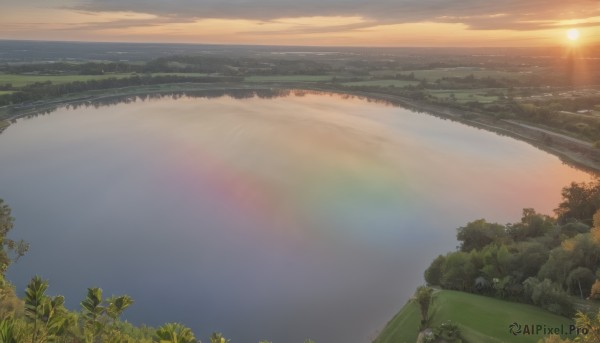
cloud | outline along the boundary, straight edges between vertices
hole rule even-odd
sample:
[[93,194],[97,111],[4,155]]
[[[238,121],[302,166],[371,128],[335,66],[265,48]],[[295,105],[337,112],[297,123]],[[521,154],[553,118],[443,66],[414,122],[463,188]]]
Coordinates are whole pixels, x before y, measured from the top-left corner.
[[[231,0],[86,0],[82,2],[69,7],[79,10],[94,12],[116,11],[153,14],[169,22],[187,22],[198,19],[241,19],[263,21],[271,21],[282,18],[330,16],[360,17],[364,19],[364,24],[332,26],[332,29],[345,30],[359,29],[370,26],[423,22],[462,23],[471,29],[482,30],[501,29],[523,31],[553,28],[561,20],[582,19],[600,16],[600,5],[598,0],[370,0]],[[129,20],[116,25],[152,25],[150,21],[141,21]],[[332,30],[323,28],[306,28],[307,31]],[[585,23],[586,26],[600,26],[599,22]]]

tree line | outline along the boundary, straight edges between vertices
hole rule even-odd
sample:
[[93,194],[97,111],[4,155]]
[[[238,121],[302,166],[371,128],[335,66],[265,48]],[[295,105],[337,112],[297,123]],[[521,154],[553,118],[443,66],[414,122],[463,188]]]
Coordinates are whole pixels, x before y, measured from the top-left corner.
[[600,301],[600,180],[588,183],[573,183],[562,191],[563,200],[555,211],[555,217],[541,214],[532,209],[524,209],[521,222],[503,225],[479,219],[457,229],[458,251],[438,256],[424,272],[426,283],[444,288],[486,295],[508,300],[530,303],[560,315],[573,316],[576,310],[580,309],[585,302],[576,300]]
[[122,78],[95,79],[84,81],[75,81],[67,83],[55,84],[50,81],[33,83],[20,88],[19,90],[9,94],[0,95],[0,106],[23,103],[51,98],[55,98],[69,94],[93,90],[99,90],[125,87],[151,85],[189,82],[194,83],[240,82],[243,78],[223,76],[191,76],[165,75],[158,76],[146,75],[135,75],[130,77]]

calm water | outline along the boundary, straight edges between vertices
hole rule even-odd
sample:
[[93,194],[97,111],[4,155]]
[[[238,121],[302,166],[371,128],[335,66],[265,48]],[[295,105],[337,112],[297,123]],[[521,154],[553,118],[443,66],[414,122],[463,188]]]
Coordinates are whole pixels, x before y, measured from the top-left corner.
[[369,342],[423,281],[422,272],[436,255],[455,249],[455,229],[473,219],[484,218],[502,223],[518,221],[523,207],[532,207],[549,214],[559,201],[560,189],[572,181],[590,180],[588,175],[562,164],[556,157],[512,139],[398,107],[338,95],[294,92],[277,98],[192,97],[151,99],[95,108],[59,109],[52,114],[19,121],[0,135],[0,196],[10,204],[17,219],[13,237],[30,241],[31,251],[9,270],[9,278],[22,290],[31,276],[39,274],[51,281],[50,293],[66,295],[68,307],[76,308],[90,286],[101,286],[106,294],[130,294],[137,302],[124,315],[131,322],[154,325],[177,320],[191,327],[203,341],[213,331],[221,331],[235,343],[268,339],[278,343],[302,342],[305,338],[334,343]]

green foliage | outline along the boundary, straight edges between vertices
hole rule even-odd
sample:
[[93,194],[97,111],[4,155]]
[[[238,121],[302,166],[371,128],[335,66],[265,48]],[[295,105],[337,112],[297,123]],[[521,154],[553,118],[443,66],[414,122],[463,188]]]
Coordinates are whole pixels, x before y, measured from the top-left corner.
[[38,334],[38,323],[42,315],[42,307],[44,302],[45,296],[45,292],[48,286],[47,281],[42,280],[40,276],[35,276],[30,282],[27,287],[25,293],[25,314],[27,319],[33,323],[32,341],[36,343],[36,337]]
[[60,296],[50,297],[45,295],[49,283],[36,275],[29,283],[25,292],[25,316],[27,320],[33,324],[31,331],[32,342],[51,340],[66,333],[67,327],[73,323],[70,319],[64,306],[64,297]]
[[576,326],[579,328],[584,328],[588,330],[588,334],[581,334],[579,338],[579,342],[584,343],[595,343],[600,342],[600,310],[595,317],[591,317],[583,312],[578,312],[575,318]]
[[426,270],[424,274],[424,278],[429,285],[441,285],[442,278],[443,274],[443,269],[446,259],[443,255],[439,255],[431,264]]
[[430,305],[432,299],[433,289],[428,287],[423,286],[419,286],[416,291],[415,296],[416,301],[419,305],[421,314],[421,324],[424,329],[428,323],[429,317],[428,313]]
[[456,252],[446,256],[446,262],[443,268],[444,273],[441,279],[441,284],[444,288],[465,291],[471,291],[474,285],[474,281],[478,274],[475,266],[472,261],[470,254],[463,252]]
[[465,252],[469,252],[474,249],[478,250],[494,242],[499,243],[505,242],[507,237],[505,227],[499,224],[491,223],[486,222],[483,218],[469,223],[464,227],[457,228],[457,240],[461,242],[460,247],[461,251]]
[[524,281],[525,290],[525,294],[529,296],[534,304],[554,313],[565,316],[571,316],[574,312],[573,305],[569,299],[567,294],[560,286],[548,279],[541,281],[535,278],[530,278]]
[[22,342],[21,335],[20,336],[15,328],[15,324],[13,319],[5,319],[0,322],[0,343],[17,343]]
[[158,328],[156,332],[156,336],[160,343],[196,343],[196,340],[192,330],[178,323],[168,323]]
[[[0,274],[4,274],[9,265],[27,252],[29,245],[23,241],[15,241],[6,237],[13,228],[14,219],[11,215],[11,208],[0,198]],[[11,258],[11,254],[15,256]]]
[[21,315],[24,309],[24,304],[22,300],[18,298],[16,294],[13,286],[5,280],[3,276],[0,275],[0,320],[8,318],[13,318],[16,316]]
[[558,217],[559,222],[565,223],[569,220],[575,219],[590,225],[592,224],[592,218],[594,214],[600,207],[600,181],[596,180],[595,182],[585,183],[577,183],[573,182],[570,186],[563,188],[561,195],[562,195],[563,200],[555,211]]
[[591,288],[595,280],[595,275],[590,269],[583,267],[577,267],[570,272],[568,276],[566,281],[568,289],[571,294],[575,294],[579,293],[579,295],[583,300],[585,296],[591,293]]
[[559,216],[559,221],[530,209],[524,209],[521,221],[515,224],[500,225],[489,223],[482,219],[471,222],[458,229],[457,238],[461,243],[459,251],[437,257],[425,272],[425,280],[430,284],[439,285],[443,288],[471,292],[477,292],[505,299],[530,302],[555,313],[563,315],[571,315],[576,299],[569,299],[569,293],[583,299],[590,295],[590,298],[600,297],[592,288],[596,280],[600,278],[600,211],[597,206],[600,202],[600,180],[587,184],[573,184],[563,189],[563,201],[556,211]]
[[223,337],[223,336],[221,333],[213,332],[210,337],[210,339],[211,343],[228,343],[231,341],[227,339]]
[[444,342],[453,343],[458,343],[463,341],[460,338],[460,330],[459,326],[449,320],[444,322],[437,327],[433,330],[435,338],[439,340],[443,340]]
[[106,310],[107,315],[114,321],[116,321],[124,311],[126,309],[134,303],[133,299],[127,295],[121,296],[114,296],[107,299],[108,306]]
[[105,309],[102,305],[102,290],[99,288],[88,288],[87,297],[81,302],[82,310],[82,315],[85,323],[85,327],[86,335],[93,341],[96,335],[102,331],[103,327],[103,323],[99,320],[103,313],[104,313]]
[[516,241],[520,241],[545,235],[555,229],[555,224],[554,219],[548,216],[536,213],[535,209],[527,208],[523,210],[521,222],[508,227],[508,232],[512,240]]
[[565,224],[560,227],[560,232],[568,238],[572,238],[578,234],[585,233],[590,231],[590,226],[584,223],[577,221],[572,221]]
[[512,265],[513,256],[505,245],[497,246],[499,245],[488,245],[481,250],[482,264],[480,271],[489,278],[497,278],[506,276],[511,269]]

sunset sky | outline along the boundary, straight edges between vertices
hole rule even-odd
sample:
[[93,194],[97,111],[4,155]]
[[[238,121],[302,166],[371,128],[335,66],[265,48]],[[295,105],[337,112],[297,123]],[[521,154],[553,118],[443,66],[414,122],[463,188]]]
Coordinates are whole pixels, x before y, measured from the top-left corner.
[[0,39],[157,42],[236,44],[377,46],[542,46],[567,44],[567,29],[577,28],[581,34],[580,44],[600,44],[600,0],[346,0],[171,0],[0,0]]

